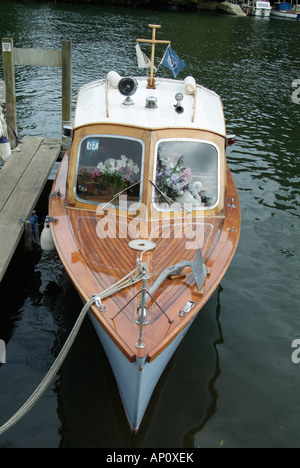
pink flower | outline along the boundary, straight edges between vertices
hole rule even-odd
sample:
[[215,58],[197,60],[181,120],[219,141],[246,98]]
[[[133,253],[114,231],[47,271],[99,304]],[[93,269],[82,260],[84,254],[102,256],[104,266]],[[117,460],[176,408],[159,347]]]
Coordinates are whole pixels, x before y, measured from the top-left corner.
[[189,168],[185,168],[182,172],[180,176],[180,179],[184,179],[185,178],[189,180],[190,181],[192,181],[192,177],[191,168],[187,167]]
[[95,168],[93,172],[91,177],[94,179],[101,176],[102,172],[97,168]]

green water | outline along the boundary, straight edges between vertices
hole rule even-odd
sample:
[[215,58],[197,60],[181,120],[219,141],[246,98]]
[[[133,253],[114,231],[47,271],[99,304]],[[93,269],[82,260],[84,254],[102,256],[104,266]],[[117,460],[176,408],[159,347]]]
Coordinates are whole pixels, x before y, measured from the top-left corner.
[[[300,447],[299,399],[300,365],[292,362],[292,340],[300,339],[299,272],[300,133],[299,128],[300,104],[292,101],[293,81],[300,80],[299,23],[287,20],[231,17],[212,13],[190,13],[119,8],[51,2],[11,2],[1,1],[0,36],[13,38],[16,47],[59,49],[63,39],[73,40],[73,105],[78,87],[87,82],[104,77],[109,70],[116,70],[121,76],[143,73],[137,68],[134,48],[137,37],[149,37],[148,23],[162,24],[157,38],[171,40],[173,48],[187,65],[178,78],[192,75],[201,84],[217,92],[222,97],[229,133],[237,134],[237,144],[228,151],[228,160],[239,191],[242,214],[242,231],[237,253],[220,287],[199,315],[167,369],[156,390],[137,437],[130,434],[111,371],[90,324],[86,321],[61,371],[43,397],[25,418],[0,438],[0,447],[136,447],[160,448],[231,447]],[[24,271],[16,260],[1,287],[0,338],[7,341],[7,363],[0,366],[0,426],[19,408],[45,375],[67,336],[81,307],[81,302],[55,256],[44,254]],[[61,79],[60,69],[16,67],[17,110],[20,135],[60,136]],[[157,47],[157,65],[165,50]],[[168,69],[160,67],[159,73],[171,77]]]

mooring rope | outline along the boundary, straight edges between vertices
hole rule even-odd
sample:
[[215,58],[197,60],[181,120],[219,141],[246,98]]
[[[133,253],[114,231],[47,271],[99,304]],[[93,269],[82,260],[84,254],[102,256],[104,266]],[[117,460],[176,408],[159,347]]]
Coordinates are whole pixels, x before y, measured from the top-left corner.
[[[9,429],[25,416],[36,403],[43,394],[57,373],[64,361],[79,331],[85,317],[90,308],[96,300],[97,298],[102,299],[112,295],[120,290],[138,282],[144,277],[145,271],[142,265],[111,286],[101,293],[92,297],[84,306],[79,315],[72,330],[59,354],[46,375],[39,385],[20,409],[4,424],[0,428],[0,435],[7,431]],[[140,273],[134,276],[134,273],[140,268]]]

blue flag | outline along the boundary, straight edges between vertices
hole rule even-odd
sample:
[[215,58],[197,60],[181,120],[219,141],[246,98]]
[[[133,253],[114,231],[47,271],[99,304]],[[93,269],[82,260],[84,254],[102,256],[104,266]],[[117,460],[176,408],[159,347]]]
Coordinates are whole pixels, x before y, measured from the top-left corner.
[[175,79],[176,77],[180,71],[184,68],[186,64],[185,63],[173,50],[169,44],[161,62],[162,65],[168,67],[173,73]]

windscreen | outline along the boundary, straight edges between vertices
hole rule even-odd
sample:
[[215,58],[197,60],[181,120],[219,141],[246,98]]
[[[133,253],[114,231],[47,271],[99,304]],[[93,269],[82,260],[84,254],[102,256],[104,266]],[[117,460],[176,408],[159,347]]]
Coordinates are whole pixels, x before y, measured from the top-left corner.
[[[99,135],[85,137],[81,142],[79,146],[79,154],[77,170],[76,187],[76,198],[91,203],[99,203],[106,202],[111,199],[117,194],[121,192],[127,195],[128,202],[134,202],[141,201],[142,185],[141,180],[143,169],[144,147],[143,142],[137,139],[121,136]],[[118,201],[116,198],[116,205]]]
[[153,200],[157,207],[164,207],[161,209],[168,209],[168,200],[172,203],[177,203],[183,205],[188,204],[195,208],[200,205],[205,208],[212,208],[218,203],[219,195],[219,152],[216,146],[212,143],[196,140],[179,140],[162,140],[158,143],[156,153],[156,162],[154,174],[155,187],[153,189]]

